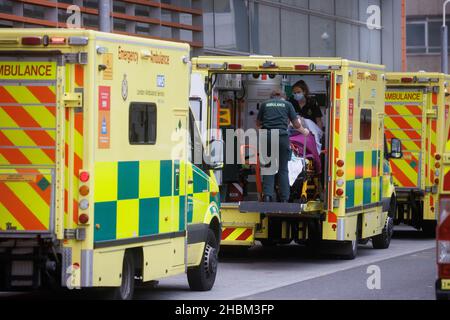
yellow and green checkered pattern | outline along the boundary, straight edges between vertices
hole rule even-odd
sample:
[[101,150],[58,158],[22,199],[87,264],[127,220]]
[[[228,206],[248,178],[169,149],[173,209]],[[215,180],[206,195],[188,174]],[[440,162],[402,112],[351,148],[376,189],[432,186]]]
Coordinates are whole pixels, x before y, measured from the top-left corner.
[[[211,202],[216,200],[210,194],[209,176],[194,165],[178,161],[164,160],[158,161],[98,162],[95,166],[94,213],[95,226],[94,237],[95,242],[132,238],[186,230],[186,222],[203,222],[204,216]],[[188,179],[194,182],[188,185]]]
[[382,174],[379,169],[379,164],[380,150],[373,150],[369,151],[348,152],[346,156],[346,208],[352,208],[379,202],[381,200]]

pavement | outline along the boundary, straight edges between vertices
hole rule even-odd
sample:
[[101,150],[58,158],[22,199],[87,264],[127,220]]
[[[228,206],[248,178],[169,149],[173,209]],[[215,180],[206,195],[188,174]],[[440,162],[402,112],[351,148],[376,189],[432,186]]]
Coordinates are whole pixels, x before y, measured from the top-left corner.
[[[406,227],[397,227],[389,249],[383,250],[373,249],[370,242],[366,245],[359,245],[357,258],[353,260],[341,260],[331,256],[312,256],[306,247],[293,244],[274,247],[255,246],[246,251],[221,256],[215,285],[210,292],[193,292],[189,290],[186,274],[160,280],[156,287],[137,288],[134,299],[153,300],[163,299],[174,300],[188,300],[275,299],[399,299],[403,300],[420,299],[434,299],[434,282],[436,278],[435,240],[423,238],[422,233]],[[367,279],[372,275],[367,273],[367,268],[374,265],[379,269],[380,289],[368,290]],[[28,298],[39,297],[36,293],[23,295],[0,293],[0,297]]]

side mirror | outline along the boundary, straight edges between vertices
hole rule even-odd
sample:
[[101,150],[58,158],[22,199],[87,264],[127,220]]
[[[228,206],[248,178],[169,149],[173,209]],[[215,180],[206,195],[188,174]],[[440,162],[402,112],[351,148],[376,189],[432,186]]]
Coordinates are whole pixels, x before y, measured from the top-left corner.
[[224,141],[219,139],[214,139],[210,141],[210,151],[209,156],[205,157],[206,163],[210,170],[219,170],[223,168],[224,166],[223,159],[223,155]]
[[392,138],[391,141],[391,147],[390,158],[397,159],[399,159],[403,157],[402,149],[402,145],[400,140],[396,138]]

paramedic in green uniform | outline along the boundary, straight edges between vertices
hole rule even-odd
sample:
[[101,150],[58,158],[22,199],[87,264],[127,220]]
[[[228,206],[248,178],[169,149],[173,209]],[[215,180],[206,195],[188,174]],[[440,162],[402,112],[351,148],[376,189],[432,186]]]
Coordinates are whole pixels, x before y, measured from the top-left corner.
[[[300,132],[306,136],[309,134],[309,130],[302,126],[293,106],[290,102],[286,101],[284,96],[280,90],[274,90],[271,95],[271,99],[266,101],[261,104],[257,117],[257,129],[267,129],[267,147],[268,153],[270,153],[271,137],[276,129],[279,133],[279,138],[278,149],[279,147],[278,159],[271,159],[276,161],[277,165],[280,194],[280,202],[288,202],[290,194],[290,189],[288,173],[288,165],[290,153],[290,145],[288,131],[287,131],[289,122]],[[263,175],[263,202],[271,202],[273,198],[275,179],[275,175]]]

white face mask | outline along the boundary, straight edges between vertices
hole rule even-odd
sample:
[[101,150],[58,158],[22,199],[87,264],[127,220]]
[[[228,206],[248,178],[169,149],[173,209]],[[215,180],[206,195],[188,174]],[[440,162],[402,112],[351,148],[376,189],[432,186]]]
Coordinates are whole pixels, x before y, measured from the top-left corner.
[[303,93],[297,93],[293,94],[295,100],[299,102],[301,102],[305,101],[305,97]]

